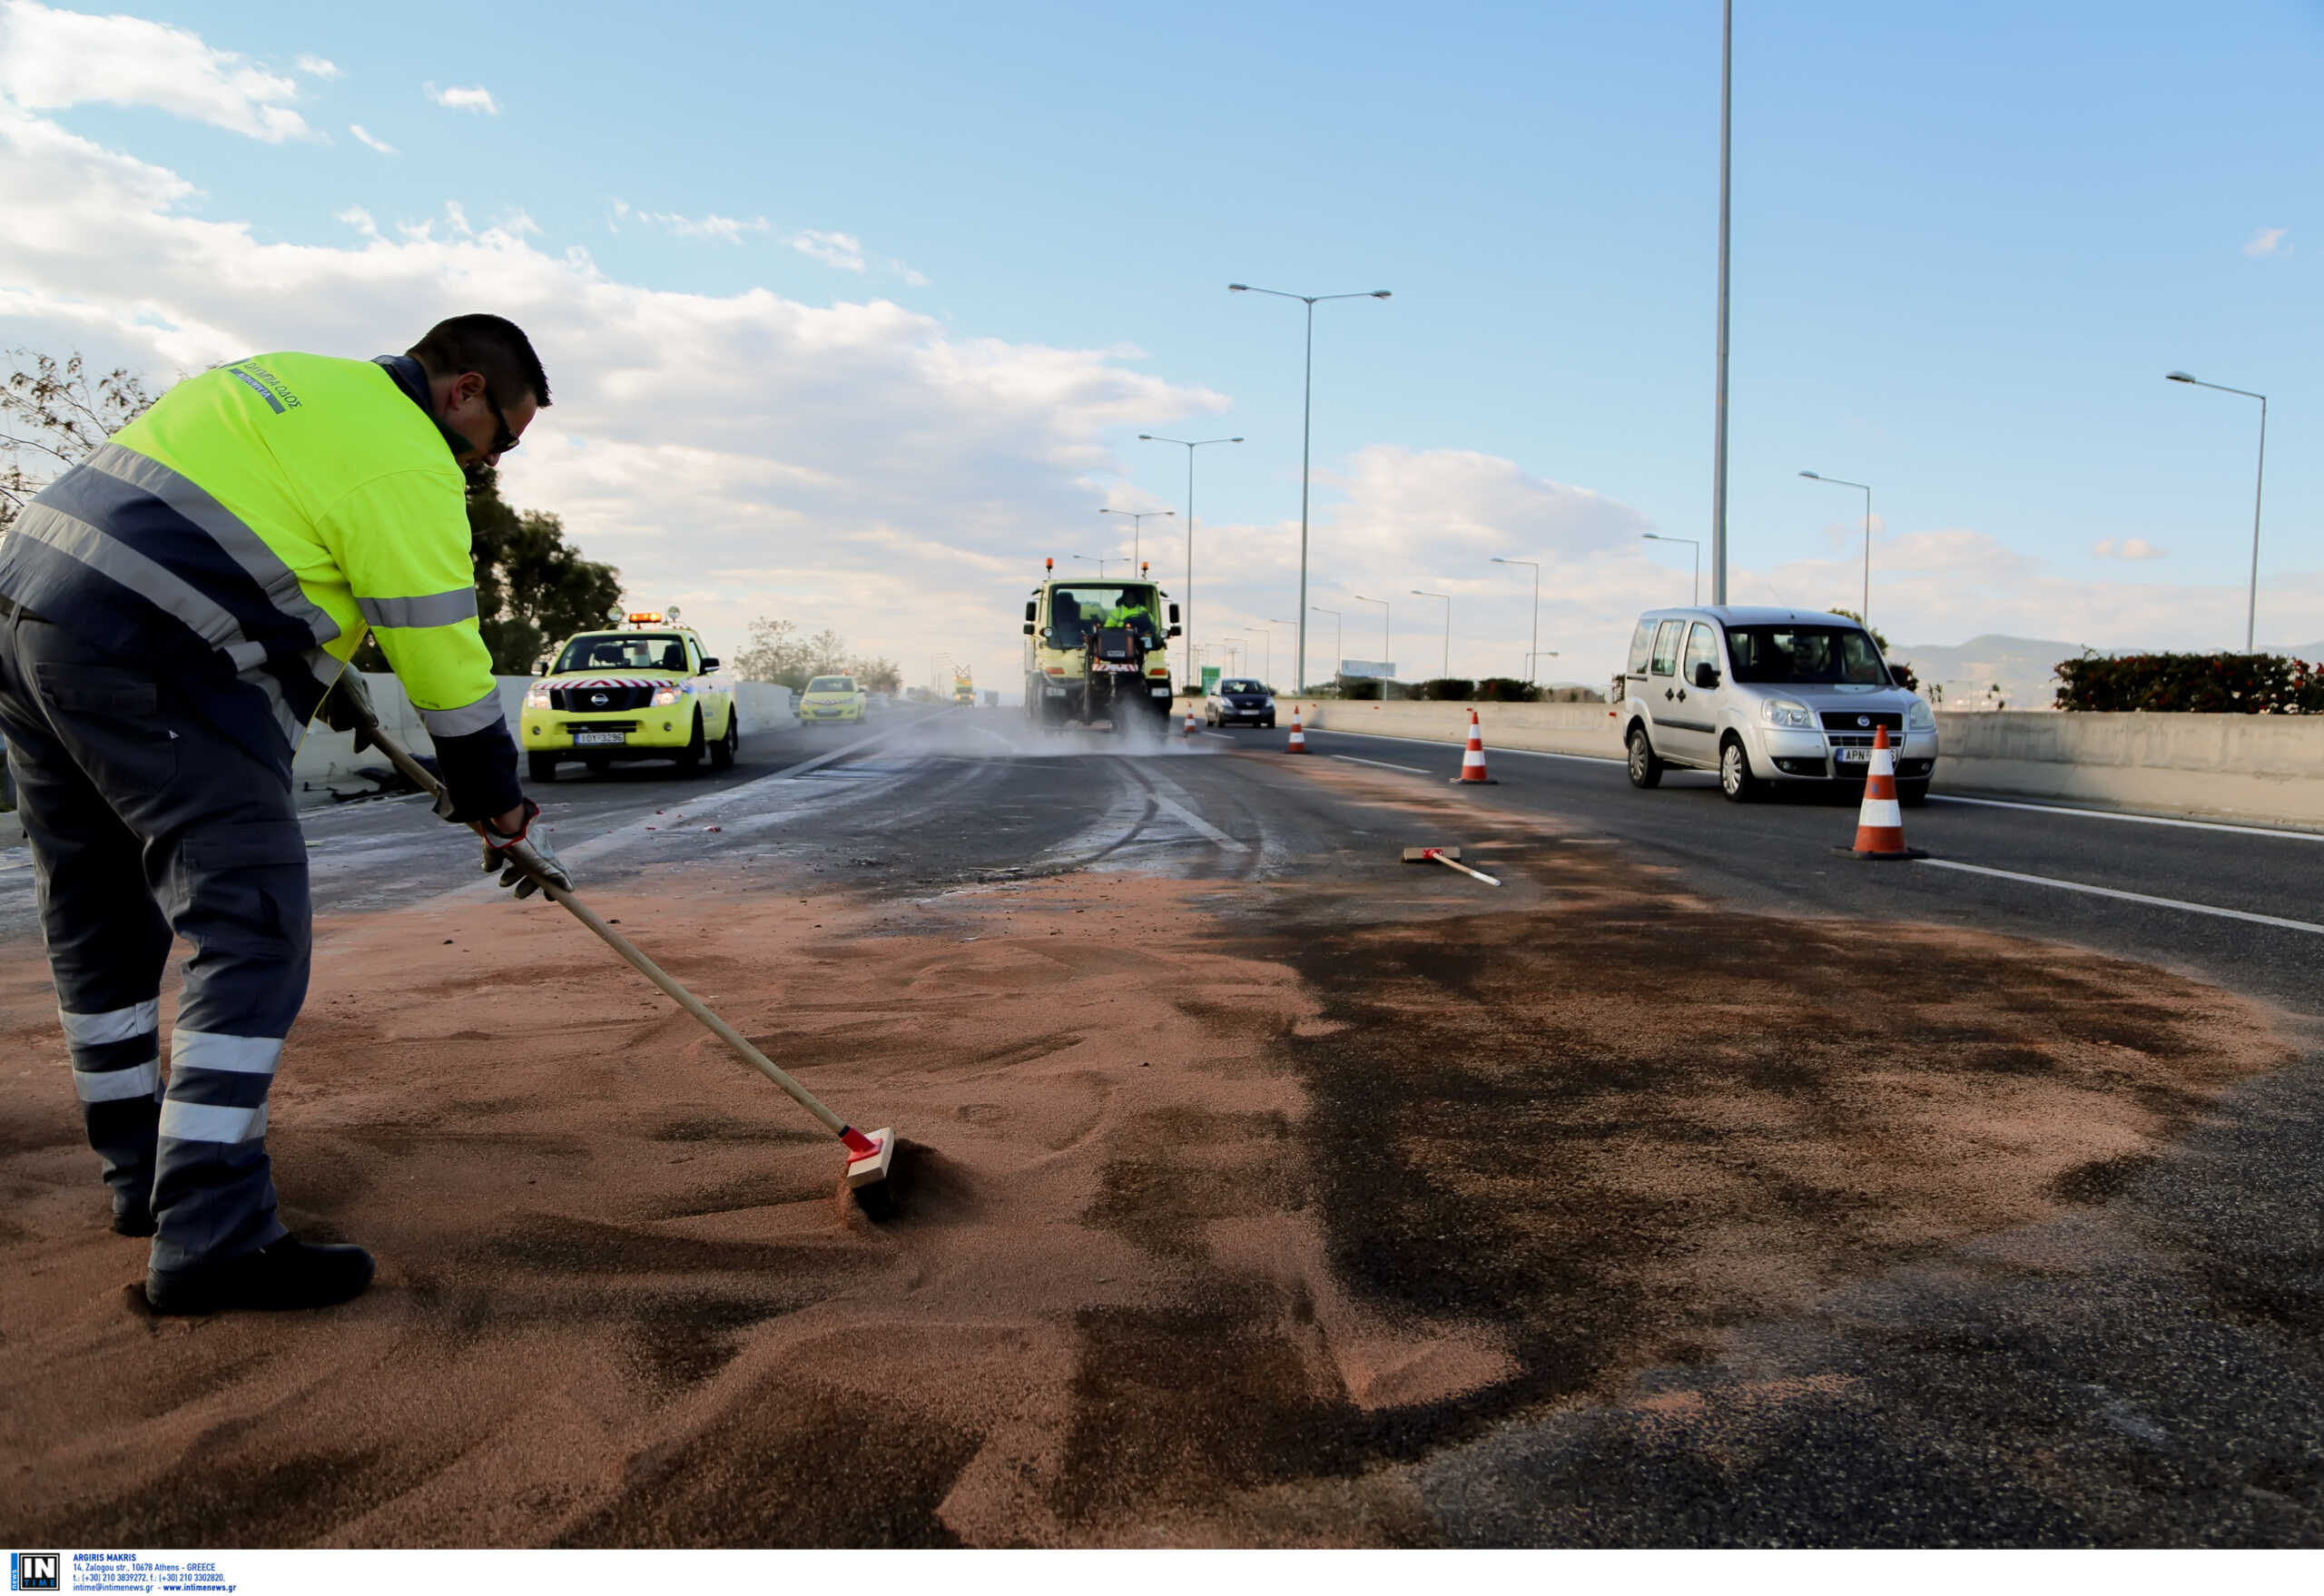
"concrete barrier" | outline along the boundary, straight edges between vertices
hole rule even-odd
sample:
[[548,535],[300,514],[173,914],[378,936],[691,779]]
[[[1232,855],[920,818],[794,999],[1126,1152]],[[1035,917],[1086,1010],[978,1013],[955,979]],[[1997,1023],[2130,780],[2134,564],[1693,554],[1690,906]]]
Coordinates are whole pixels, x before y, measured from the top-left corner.
[[[2247,823],[2324,829],[2324,716],[1938,711],[1941,755],[1935,775],[1936,788],[2234,820]],[[1487,746],[1620,758],[1620,723],[1603,704],[1477,704]],[[1452,703],[1298,700],[1278,697],[1278,720],[1286,728],[1295,702],[1308,728],[1456,743],[1464,740],[1470,705]]]
[[[1495,746],[1619,759],[1622,753],[1618,726],[1604,704],[1479,704],[1473,705],[1484,725],[1487,752]],[[1452,702],[1298,700],[1278,697],[1278,724],[1287,727],[1294,703],[1302,709],[1304,724],[1309,728],[1458,743],[1465,741],[1472,704]]]
[[2175,714],[1939,711],[1941,756],[1935,775],[1936,786],[2218,817],[2253,823],[2324,828],[2324,716]]

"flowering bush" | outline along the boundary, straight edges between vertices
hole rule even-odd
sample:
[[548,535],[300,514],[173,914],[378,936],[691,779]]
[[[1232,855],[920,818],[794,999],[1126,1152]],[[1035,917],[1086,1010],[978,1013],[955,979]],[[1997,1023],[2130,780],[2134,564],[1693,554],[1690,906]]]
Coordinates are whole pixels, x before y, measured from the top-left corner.
[[2256,714],[2324,714],[2324,671],[2306,661],[2280,655],[2224,654],[2161,654],[2107,657],[2093,654],[2057,664],[2056,708],[2073,711]]

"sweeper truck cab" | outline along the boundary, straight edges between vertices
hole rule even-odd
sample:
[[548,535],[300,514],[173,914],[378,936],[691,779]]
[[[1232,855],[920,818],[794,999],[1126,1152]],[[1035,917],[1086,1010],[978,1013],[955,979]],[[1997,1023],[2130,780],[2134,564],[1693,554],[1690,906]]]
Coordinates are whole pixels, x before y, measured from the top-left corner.
[[1167,719],[1172,695],[1168,639],[1181,635],[1177,606],[1150,580],[1142,566],[1136,579],[1056,578],[1052,558],[1025,607],[1025,698],[1029,717],[1046,730],[1075,725],[1122,733],[1136,725],[1159,729]]

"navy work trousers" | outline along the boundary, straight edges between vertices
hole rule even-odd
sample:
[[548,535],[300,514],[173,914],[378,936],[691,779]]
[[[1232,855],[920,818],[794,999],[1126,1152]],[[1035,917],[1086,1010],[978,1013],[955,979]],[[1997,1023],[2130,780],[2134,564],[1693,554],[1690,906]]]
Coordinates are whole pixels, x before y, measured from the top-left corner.
[[[288,751],[274,758],[250,750],[205,718],[170,665],[102,655],[34,616],[16,610],[0,620],[0,724],[34,860],[44,931],[86,1129],[118,1210],[149,1205],[156,1224],[152,1266],[174,1270],[233,1257],[282,1236],[266,1148],[267,1097],[285,1037],[303,1001],[310,970],[310,914],[306,852],[294,806]],[[164,1089],[160,1068],[158,993],[173,932],[190,944]]]

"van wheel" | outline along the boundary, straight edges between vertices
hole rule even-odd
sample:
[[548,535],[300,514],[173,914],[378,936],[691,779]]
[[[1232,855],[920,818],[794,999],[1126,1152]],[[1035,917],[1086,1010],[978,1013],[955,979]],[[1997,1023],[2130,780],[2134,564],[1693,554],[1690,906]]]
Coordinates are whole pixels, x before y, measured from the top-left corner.
[[1914,781],[1898,780],[1896,783],[1896,799],[1902,807],[1920,807],[1925,803],[1929,793],[1930,782],[1925,778]]
[[705,739],[702,714],[698,708],[694,714],[690,742],[675,755],[676,767],[681,773],[691,774],[699,770],[705,750]]
[[527,754],[527,769],[529,780],[536,784],[554,783],[559,761],[556,754],[532,753]]
[[1739,739],[1730,737],[1721,747],[1718,772],[1722,793],[1729,802],[1740,803],[1751,802],[1759,795],[1763,784],[1752,774],[1748,754]]
[[711,750],[712,766],[717,770],[730,770],[735,765],[739,739],[737,713],[730,708],[725,733]]
[[1632,786],[1640,789],[1650,789],[1658,786],[1663,774],[1664,764],[1652,750],[1648,734],[1642,725],[1631,729],[1628,742],[1628,774]]

